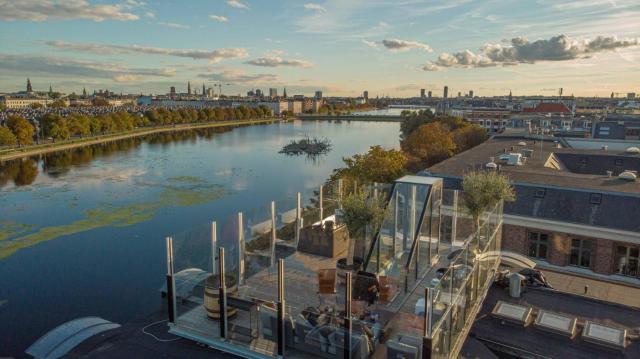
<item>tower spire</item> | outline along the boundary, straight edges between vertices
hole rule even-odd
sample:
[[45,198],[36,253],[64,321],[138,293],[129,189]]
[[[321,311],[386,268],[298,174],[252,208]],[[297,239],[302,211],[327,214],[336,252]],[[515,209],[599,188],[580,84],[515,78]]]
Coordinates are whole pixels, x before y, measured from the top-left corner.
[[191,93],[191,89],[190,80],[188,83],[188,87],[187,91],[188,95],[191,95],[192,91]]
[[29,78],[27,78],[27,92],[33,92],[31,83]]
[[287,98],[287,95],[286,88],[285,86],[283,93],[283,98]]

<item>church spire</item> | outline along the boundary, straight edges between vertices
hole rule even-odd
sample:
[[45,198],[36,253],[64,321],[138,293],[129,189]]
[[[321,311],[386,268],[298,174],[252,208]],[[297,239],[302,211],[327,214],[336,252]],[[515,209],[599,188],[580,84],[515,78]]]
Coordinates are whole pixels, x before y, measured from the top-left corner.
[[191,95],[192,91],[191,93],[191,86],[189,81],[188,83],[188,87],[187,91],[188,95]]
[[283,93],[283,98],[287,98],[287,95],[286,88],[285,86]]
[[27,78],[27,92],[33,92],[32,86],[29,78]]
[[206,90],[204,82],[203,81],[202,88],[202,95],[204,96],[206,92]]

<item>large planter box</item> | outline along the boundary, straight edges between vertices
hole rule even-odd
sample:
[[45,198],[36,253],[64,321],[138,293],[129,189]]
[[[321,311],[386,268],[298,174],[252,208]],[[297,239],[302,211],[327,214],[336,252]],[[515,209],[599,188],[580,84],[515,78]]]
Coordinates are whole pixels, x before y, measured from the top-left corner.
[[334,226],[332,222],[325,222],[324,226],[319,225],[303,227],[300,232],[300,237],[298,245],[298,251],[325,257],[334,258],[344,254],[348,250],[349,240],[348,230],[345,225]]

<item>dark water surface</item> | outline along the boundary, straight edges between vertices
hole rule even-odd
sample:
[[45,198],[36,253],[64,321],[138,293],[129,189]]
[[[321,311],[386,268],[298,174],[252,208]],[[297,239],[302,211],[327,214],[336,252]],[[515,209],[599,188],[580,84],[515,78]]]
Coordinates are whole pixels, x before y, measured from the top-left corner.
[[[158,134],[0,164],[0,356],[22,357],[26,347],[53,327],[75,318],[96,315],[121,324],[159,309],[161,301],[159,293],[165,275],[165,236],[198,226],[217,218],[224,218],[239,210],[261,206],[272,200],[295,196],[296,192],[310,193],[328,177],[333,169],[342,165],[341,158],[365,151],[372,145],[379,144],[385,147],[398,147],[399,124],[374,122],[297,122],[233,128],[218,128]],[[305,135],[331,139],[333,149],[329,154],[315,160],[278,154],[282,146]]]

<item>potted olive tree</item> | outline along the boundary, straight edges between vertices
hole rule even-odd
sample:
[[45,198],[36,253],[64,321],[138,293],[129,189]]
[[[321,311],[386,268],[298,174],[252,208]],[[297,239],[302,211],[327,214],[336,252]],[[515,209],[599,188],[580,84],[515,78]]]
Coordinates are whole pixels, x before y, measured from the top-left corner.
[[492,209],[502,200],[510,202],[515,200],[515,193],[507,177],[500,174],[495,171],[490,170],[486,171],[473,171],[466,174],[463,179],[464,203],[467,212],[473,219],[474,232],[477,232],[480,227],[481,218],[484,213]]
[[338,269],[344,270],[355,271],[359,270],[362,264],[362,257],[355,257],[356,245],[358,241],[364,241],[367,233],[367,228],[373,229],[379,227],[384,215],[384,201],[369,195],[364,191],[360,190],[346,196],[342,201],[342,208],[338,210],[340,221],[345,224],[349,233],[349,239],[347,257],[338,260]]

